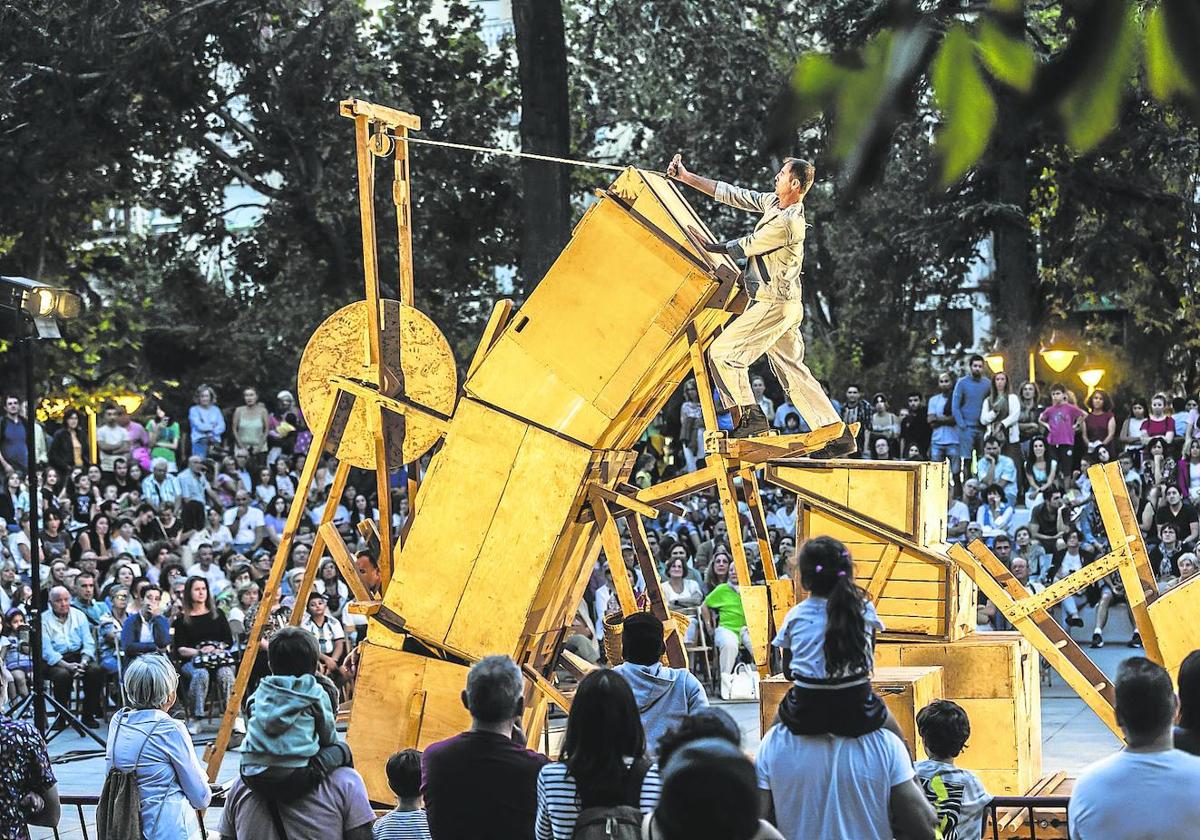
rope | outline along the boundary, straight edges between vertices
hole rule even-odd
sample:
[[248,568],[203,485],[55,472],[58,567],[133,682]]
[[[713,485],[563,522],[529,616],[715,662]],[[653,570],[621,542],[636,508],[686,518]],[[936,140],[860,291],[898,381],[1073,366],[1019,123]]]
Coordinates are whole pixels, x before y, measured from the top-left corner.
[[[388,136],[395,141],[440,147],[491,155],[504,155],[572,166],[621,172],[625,170],[627,166],[610,164],[531,153],[521,152],[495,147],[487,147],[475,145],[402,136],[389,133]],[[662,175],[667,173],[656,170],[646,170]]]

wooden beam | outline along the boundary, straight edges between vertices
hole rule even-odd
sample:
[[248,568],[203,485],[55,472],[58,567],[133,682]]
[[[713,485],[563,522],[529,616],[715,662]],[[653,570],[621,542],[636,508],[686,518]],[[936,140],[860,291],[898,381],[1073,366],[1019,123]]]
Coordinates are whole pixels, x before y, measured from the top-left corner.
[[401,127],[411,130],[421,130],[421,118],[416,115],[357,99],[352,98],[343,100],[339,104],[339,111],[340,115],[353,118],[363,116],[392,128]]
[[406,399],[388,397],[380,393],[377,388],[365,384],[357,380],[342,376],[333,376],[328,380],[336,386],[356,396],[378,404],[382,408],[400,415],[417,414],[425,421],[434,426],[444,435],[448,430],[450,417]]
[[[595,524],[599,531],[606,561],[613,581],[613,587],[623,614],[626,616],[638,611],[632,586],[629,581],[620,546],[621,540],[616,521],[610,513],[605,500],[597,494],[589,492],[589,497],[595,518]],[[599,616],[598,620],[603,621],[605,616]]]
[[[289,621],[290,626],[298,626],[306,613],[308,598],[321,563],[326,545],[326,540],[323,530],[319,527],[312,547],[301,583],[295,594],[295,599]],[[350,469],[349,463],[339,461],[334,476],[322,515],[321,525],[329,524],[332,529],[332,517],[336,511],[336,505],[329,505],[328,500],[335,499],[340,500],[346,484]]]
[[679,499],[706,489],[715,482],[716,474],[710,465],[693,472],[680,475],[639,491],[636,496],[638,500],[652,506]]
[[871,601],[877,604],[886,585],[887,581],[895,567],[902,553],[900,547],[893,543],[888,543],[885,547],[883,554],[874,571],[866,589]]
[[589,493],[593,493],[611,504],[619,505],[625,509],[649,518],[654,519],[658,517],[659,512],[656,508],[644,503],[633,497],[619,491],[607,488],[599,484],[593,483],[589,488]]
[[509,322],[513,311],[513,302],[509,299],[501,299],[494,304],[493,309],[468,368],[464,381],[469,380],[474,374]]
[[687,668],[687,657],[682,632],[676,624],[664,597],[656,563],[650,551],[646,532],[641,518],[635,513],[630,513],[623,516],[630,533],[632,546],[646,585],[646,590],[651,612],[664,622],[665,628],[668,632],[664,639],[669,666],[679,668]]
[[330,521],[324,521],[318,529],[318,538],[322,539],[330,554],[346,582],[355,600],[362,601],[369,601],[374,599],[363,581],[355,565],[352,557],[336,526]]

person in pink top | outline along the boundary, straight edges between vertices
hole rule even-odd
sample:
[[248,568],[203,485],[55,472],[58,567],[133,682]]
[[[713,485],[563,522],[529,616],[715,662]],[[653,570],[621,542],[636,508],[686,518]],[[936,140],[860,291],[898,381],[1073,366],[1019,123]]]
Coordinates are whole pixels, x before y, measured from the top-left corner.
[[1075,461],[1074,447],[1077,429],[1081,427],[1086,414],[1083,410],[1067,401],[1066,388],[1061,384],[1055,383],[1050,392],[1052,403],[1040,414],[1039,421],[1047,431],[1046,440],[1061,468],[1068,470],[1074,469]]

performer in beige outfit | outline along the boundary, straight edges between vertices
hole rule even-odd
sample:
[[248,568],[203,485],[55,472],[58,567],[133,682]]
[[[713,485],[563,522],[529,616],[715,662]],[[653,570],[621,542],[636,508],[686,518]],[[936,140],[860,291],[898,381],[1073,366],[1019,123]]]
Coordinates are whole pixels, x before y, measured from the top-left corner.
[[[815,170],[811,162],[789,157],[775,176],[774,193],[758,192],[698,176],[687,171],[677,153],[667,169],[668,175],[732,207],[763,214],[752,234],[724,243],[705,243],[706,249],[747,261],[746,276],[752,283],[752,302],[745,312],[732,321],[708,349],[715,380],[724,408],[739,406],[741,418],[731,437],[744,437],[765,433],[770,427],[754,396],[748,377],[748,366],[764,354],[791,400],[812,430],[842,422],[820,385],[804,363],[804,341],[799,327],[803,317],[801,274],[806,223],[802,200],[813,183]],[[857,447],[848,431],[817,455],[835,457],[853,452]]]

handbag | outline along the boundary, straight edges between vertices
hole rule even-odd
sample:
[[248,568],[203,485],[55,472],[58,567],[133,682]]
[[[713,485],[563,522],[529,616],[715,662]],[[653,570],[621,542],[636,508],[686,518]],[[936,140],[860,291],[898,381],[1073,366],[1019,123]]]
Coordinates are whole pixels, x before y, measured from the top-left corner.
[[722,673],[720,681],[720,695],[723,700],[759,700],[759,676],[756,669],[751,665],[743,663],[736,666],[731,674]]
[[[232,650],[219,649],[208,653],[199,653],[192,659],[193,667],[213,670],[227,666],[231,667],[236,664]],[[198,647],[222,644],[218,642],[202,642]]]

